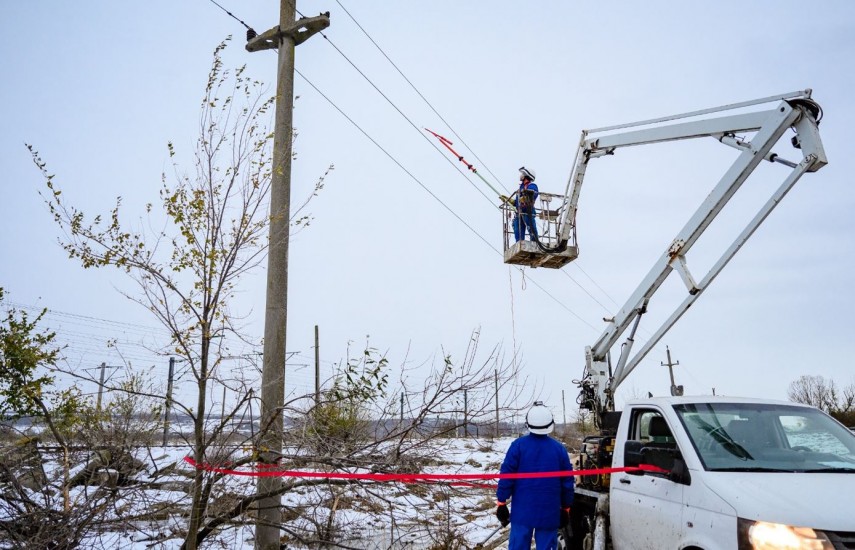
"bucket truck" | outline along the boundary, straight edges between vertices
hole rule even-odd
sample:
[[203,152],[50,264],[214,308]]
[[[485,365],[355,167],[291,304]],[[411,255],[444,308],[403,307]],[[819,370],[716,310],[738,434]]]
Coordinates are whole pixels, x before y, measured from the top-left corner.
[[[643,550],[855,549],[855,435],[820,410],[799,404],[747,398],[670,396],[628,401],[622,412],[615,411],[615,392],[662,337],[696,301],[804,173],[816,172],[828,163],[817,126],[823,113],[808,89],[740,103],[622,125],[583,131],[565,194],[557,208],[545,208],[555,231],[537,243],[525,241],[506,246],[504,261],[536,267],[560,267],[577,257],[576,212],[586,171],[593,160],[617,154],[622,148],[696,138],[712,139],[737,151],[736,158],[697,210],[667,246],[642,281],[596,341],[585,350],[585,372],[580,382],[580,408],[590,411],[599,433],[584,440],[580,466],[584,469],[652,464],[662,469],[659,473],[644,471],[579,478],[572,516],[573,540],[563,540],[564,548]],[[783,181],[703,276],[699,277],[690,270],[691,248],[762,162],[772,162],[784,169]],[[644,315],[656,305],[655,294],[674,271],[685,286],[685,298],[633,356],[635,335]],[[772,150],[781,143],[792,146],[802,159],[791,161]],[[613,363],[612,350],[626,334]]]

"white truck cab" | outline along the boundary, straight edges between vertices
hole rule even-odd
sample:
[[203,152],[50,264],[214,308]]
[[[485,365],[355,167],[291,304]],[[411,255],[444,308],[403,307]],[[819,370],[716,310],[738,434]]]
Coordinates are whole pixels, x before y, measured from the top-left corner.
[[824,413],[812,407],[790,403],[753,399],[705,396],[701,397],[664,397],[629,402],[622,413],[614,443],[614,468],[648,463],[663,467],[668,473],[618,473],[610,477],[608,518],[610,540],[615,550],[701,549],[705,550],[754,549],[855,549],[855,434]]

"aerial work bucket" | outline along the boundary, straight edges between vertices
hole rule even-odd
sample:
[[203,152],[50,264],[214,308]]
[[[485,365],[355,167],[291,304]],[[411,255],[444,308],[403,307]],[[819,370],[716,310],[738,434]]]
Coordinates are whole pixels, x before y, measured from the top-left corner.
[[578,257],[578,247],[569,245],[560,251],[559,225],[566,203],[565,196],[541,192],[535,202],[536,213],[534,219],[537,230],[534,238],[529,230],[522,231],[518,229],[520,240],[516,240],[514,226],[519,214],[513,200],[503,201],[500,207],[503,219],[503,245],[504,263],[535,267],[560,268]]

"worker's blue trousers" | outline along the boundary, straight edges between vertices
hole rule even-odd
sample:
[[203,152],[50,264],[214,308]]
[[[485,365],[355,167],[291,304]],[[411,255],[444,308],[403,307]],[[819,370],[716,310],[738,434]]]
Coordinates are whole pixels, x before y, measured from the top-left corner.
[[556,550],[558,543],[558,533],[556,528],[546,529],[536,529],[514,523],[512,523],[509,538],[508,550],[530,550],[530,546],[533,533],[537,550]]
[[535,221],[535,217],[533,213],[523,213],[514,217],[513,222],[513,227],[515,240],[519,241],[525,238],[526,227],[528,227],[529,233],[534,241],[537,237],[537,229]]

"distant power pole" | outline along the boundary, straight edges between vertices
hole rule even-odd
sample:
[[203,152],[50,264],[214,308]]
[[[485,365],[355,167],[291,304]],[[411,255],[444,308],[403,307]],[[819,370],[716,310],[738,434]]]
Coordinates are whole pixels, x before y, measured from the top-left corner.
[[566,391],[562,390],[562,434],[566,434],[566,409],[565,392]]
[[673,371],[673,367],[679,365],[679,361],[672,362],[671,358],[670,349],[666,345],[666,350],[668,362],[661,362],[661,366],[667,366],[669,369],[670,379],[671,383],[670,392],[672,396],[682,396],[684,392],[683,385],[677,386],[675,382]]
[[96,411],[101,411],[102,399],[103,388],[105,379],[105,375],[106,363],[102,362],[100,366],[100,378],[96,404]]
[[121,368],[118,366],[109,366],[103,361],[100,366],[100,373],[99,386],[97,395],[96,406],[96,411],[101,411],[102,405],[102,396],[104,387],[105,379],[105,372],[106,368]]
[[468,390],[464,389],[464,438],[468,436],[468,426],[469,422],[468,415]]
[[320,404],[320,370],[319,347],[319,329],[318,325],[314,325],[315,347],[315,399],[316,405]]
[[495,437],[498,438],[500,433],[499,422],[499,408],[498,385],[498,371],[496,370],[494,374],[495,394],[495,426],[496,424],[495,433]]
[[175,363],[175,357],[170,357],[169,361],[168,380],[165,405],[163,434],[162,441],[162,445],[167,446],[168,438],[170,419],[170,411],[172,403],[173,384]]
[[[246,49],[251,52],[278,48],[278,62],[276,106],[271,187],[270,221],[261,397],[260,437],[256,444],[262,461],[273,462],[281,453],[283,442],[283,419],[286,349],[289,232],[290,224],[290,183],[291,175],[294,87],[294,67],[295,47],[317,32],[329,26],[329,14],[295,21],[296,9],[295,0],[280,0],[280,24],[257,36],[252,32],[248,32]],[[281,477],[260,477],[257,484],[257,494],[276,494],[258,499],[257,507],[255,542],[257,550],[280,550],[281,502]]]

